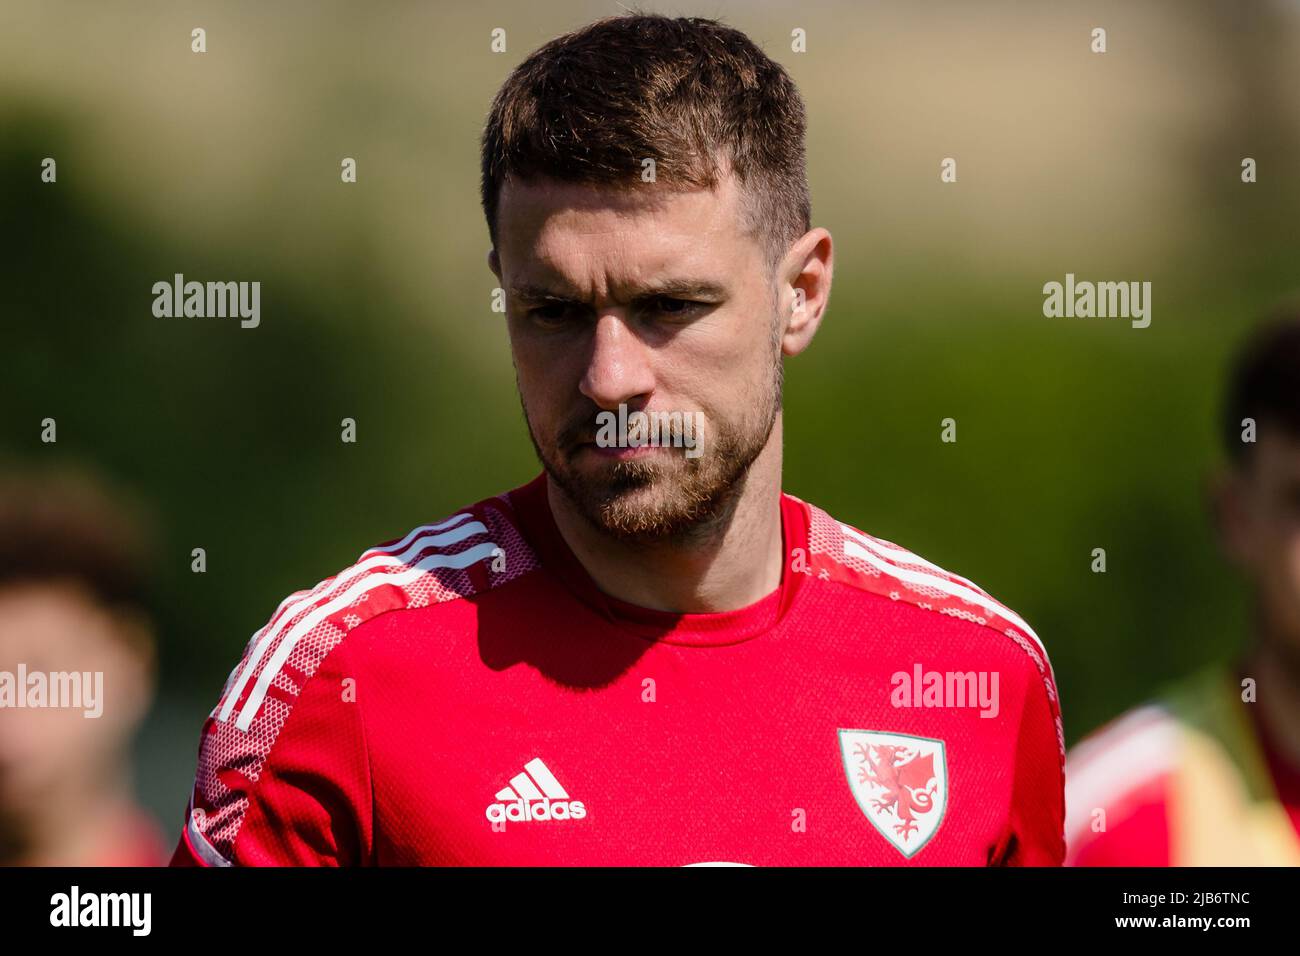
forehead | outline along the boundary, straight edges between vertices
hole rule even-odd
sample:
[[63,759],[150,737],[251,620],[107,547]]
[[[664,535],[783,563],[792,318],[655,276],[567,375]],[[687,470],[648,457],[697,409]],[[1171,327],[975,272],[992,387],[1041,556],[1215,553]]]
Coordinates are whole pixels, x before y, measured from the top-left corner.
[[503,185],[498,208],[498,241],[503,267],[513,272],[551,269],[566,274],[591,272],[597,266],[622,273],[644,273],[728,263],[734,267],[760,251],[756,239],[745,230],[743,194],[734,177],[728,173],[712,189],[675,187],[655,182],[620,187],[542,179],[523,181],[509,180]]
[[1260,477],[1292,480],[1300,475],[1300,438],[1285,428],[1266,419],[1261,424],[1256,446],[1247,456],[1254,467],[1250,471]]
[[0,649],[36,645],[48,651],[53,645],[84,644],[90,635],[98,636],[101,626],[101,612],[90,596],[79,587],[59,581],[4,584],[0,589]]

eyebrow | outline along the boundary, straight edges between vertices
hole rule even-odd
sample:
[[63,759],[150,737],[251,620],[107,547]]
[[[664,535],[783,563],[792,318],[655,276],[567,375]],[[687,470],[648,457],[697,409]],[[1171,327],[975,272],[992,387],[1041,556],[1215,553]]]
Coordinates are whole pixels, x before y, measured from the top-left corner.
[[[727,297],[728,289],[715,281],[701,279],[668,279],[648,283],[638,288],[633,298],[634,302],[666,297],[675,298],[689,298],[707,300],[721,300]],[[529,301],[582,304],[582,299],[571,293],[554,289],[546,285],[530,283],[511,284],[509,292],[511,296]]]

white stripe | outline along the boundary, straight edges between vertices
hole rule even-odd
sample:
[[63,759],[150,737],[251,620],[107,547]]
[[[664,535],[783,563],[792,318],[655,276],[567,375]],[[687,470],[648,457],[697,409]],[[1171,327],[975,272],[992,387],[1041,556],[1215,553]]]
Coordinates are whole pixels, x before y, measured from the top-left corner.
[[981,591],[955,583],[946,578],[909,570],[884,560],[853,541],[846,541],[844,545],[845,554],[859,558],[900,580],[917,585],[931,587],[983,608],[990,613],[999,615],[1024,630],[1034,641],[1042,652],[1045,665],[1047,660],[1045,647],[1032,629],[1016,614],[985,595]]
[[512,788],[506,787],[496,793],[495,799],[504,802],[513,802],[519,799],[518,796]]
[[511,779],[511,783],[517,794],[525,800],[530,801],[542,799],[543,795],[541,791],[537,788],[529,777],[522,772]]
[[1113,810],[1112,803],[1169,769],[1175,760],[1179,734],[1177,722],[1160,718],[1127,733],[1122,740],[1111,744],[1108,750],[1101,752],[1094,750],[1092,757],[1082,764],[1072,758],[1067,762],[1066,781],[1066,816],[1065,833],[1068,841],[1074,843],[1089,827],[1093,811],[1098,808]]
[[[261,652],[254,646],[254,642],[279,619],[280,612],[292,601],[301,600],[308,600],[326,588],[332,581],[328,578],[317,583],[315,587],[309,590],[293,592],[282,601],[263,627],[250,636],[236,664],[229,673],[220,695],[209,716],[224,721],[228,715],[225,706],[229,698],[231,689],[246,671],[245,654],[251,650],[259,656]],[[242,691],[242,681],[239,687]]]
[[221,855],[198,829],[191,811],[188,817],[187,830],[190,844],[194,851],[205,864],[214,867],[231,867],[235,864]]
[[[440,531],[451,527],[471,516],[471,512],[463,512],[439,523],[418,527],[397,543],[381,548],[370,549],[358,558],[358,563],[335,578],[327,578],[308,591],[295,593],[282,601],[267,626],[261,629],[262,637],[248,661],[239,672],[239,679],[233,691],[223,690],[221,711],[217,719],[227,721],[235,704],[267,648],[284,626],[323,591],[343,583],[356,576],[356,572],[375,566],[373,560],[363,565],[359,563],[364,556],[372,552],[379,555],[395,554],[417,537],[430,532]],[[296,597],[300,598],[293,609],[281,618],[279,613]],[[234,680],[234,670],[227,682],[228,689]],[[258,636],[256,631],[250,641]],[[271,630],[272,622],[276,626]]]
[[[348,577],[327,578],[308,591],[291,594],[282,601],[266,626],[260,630],[263,635],[248,662],[240,671],[237,685],[232,694],[223,689],[223,704],[218,719],[224,722],[229,719],[230,713],[265,651],[274,638],[283,628],[286,622],[295,616],[322,592],[355,576],[354,571],[363,566],[357,564],[343,573]],[[395,554],[420,535],[449,528],[471,516],[471,512],[463,512],[441,522],[415,528],[400,541],[387,547],[370,549],[358,558],[358,563],[367,553],[386,554]],[[298,599],[293,609],[280,618],[280,614],[294,598]],[[227,682],[228,689],[233,681],[234,675],[234,670]],[[276,623],[274,631],[270,631],[271,623]],[[258,636],[256,631],[250,641]],[[372,563],[363,567],[373,567]]]
[[[410,583],[434,568],[465,568],[496,553],[496,542],[489,541],[457,554],[432,554],[412,565],[404,572],[392,574],[373,574],[361,580],[335,599],[318,607],[308,614],[287,633],[262,671],[236,723],[238,729],[246,731],[251,724],[274,678],[290,655],[298,641],[319,623],[335,612],[348,606],[361,594],[383,584],[401,586]],[[461,529],[476,534],[485,529],[477,521]],[[400,560],[378,558],[380,563],[406,564]],[[412,547],[423,548],[418,543]]]
[[892,561],[925,566],[939,573],[955,579],[976,590],[983,590],[972,582],[932,563],[910,551],[875,540],[854,528],[842,524],[840,529],[880,556]]
[[[368,549],[356,560],[358,564],[368,554],[396,554],[412,542],[415,538],[431,532],[443,531],[452,527],[472,516],[472,512],[462,512],[438,523],[416,527],[402,539],[390,545]],[[272,622],[276,619],[283,608],[297,597],[301,597],[303,601],[313,598],[324,588],[340,583],[338,579],[326,578],[308,591],[296,592],[285,598],[271,617]],[[288,616],[292,618],[300,607]]]
[[1102,729],[1086,737],[1070,750],[1069,761],[1076,770],[1082,770],[1093,760],[1122,745],[1128,737],[1154,722],[1174,719],[1165,708],[1156,704],[1144,704],[1115,719]]
[[[401,565],[427,547],[453,544],[479,533],[486,533],[486,527],[476,520],[445,533],[415,538],[415,531],[390,549],[381,549],[375,552],[375,556],[354,565],[335,578],[322,583],[291,611],[276,620],[274,626],[266,629],[240,675],[238,682],[227,695],[218,719],[227,722],[239,698],[261,659],[276,638],[325,584],[335,587],[343,586],[377,567]],[[437,525],[427,526],[425,532],[437,530],[459,520],[461,515]],[[392,556],[404,545],[411,542],[410,546],[402,555]]]
[[532,760],[525,764],[525,768],[540,785],[548,798],[553,799],[568,799],[567,793],[539,757]]
[[396,543],[382,548],[372,548],[363,553],[362,557],[371,552],[393,554],[403,549],[416,538],[428,532],[444,531],[472,516],[472,512],[462,512],[439,523],[417,527],[410,532],[402,539]]

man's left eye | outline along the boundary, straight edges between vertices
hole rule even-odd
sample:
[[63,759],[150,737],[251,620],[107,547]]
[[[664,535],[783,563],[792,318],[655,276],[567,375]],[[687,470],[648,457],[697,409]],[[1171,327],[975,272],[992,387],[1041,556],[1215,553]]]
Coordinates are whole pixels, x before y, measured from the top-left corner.
[[661,297],[657,302],[657,307],[659,311],[670,314],[681,314],[690,311],[697,303],[686,300],[668,297]]

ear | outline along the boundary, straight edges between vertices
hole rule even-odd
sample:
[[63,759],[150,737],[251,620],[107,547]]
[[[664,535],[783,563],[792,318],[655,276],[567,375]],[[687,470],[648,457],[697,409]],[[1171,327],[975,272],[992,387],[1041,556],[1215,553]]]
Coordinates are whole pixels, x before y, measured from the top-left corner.
[[778,293],[778,307],[784,323],[784,330],[781,341],[783,354],[790,356],[798,355],[811,344],[828,305],[833,273],[833,240],[828,230],[818,227],[808,232],[793,244],[777,269]]
[[499,281],[501,280],[501,273],[499,256],[496,249],[493,248],[488,251],[488,264],[489,268]]

